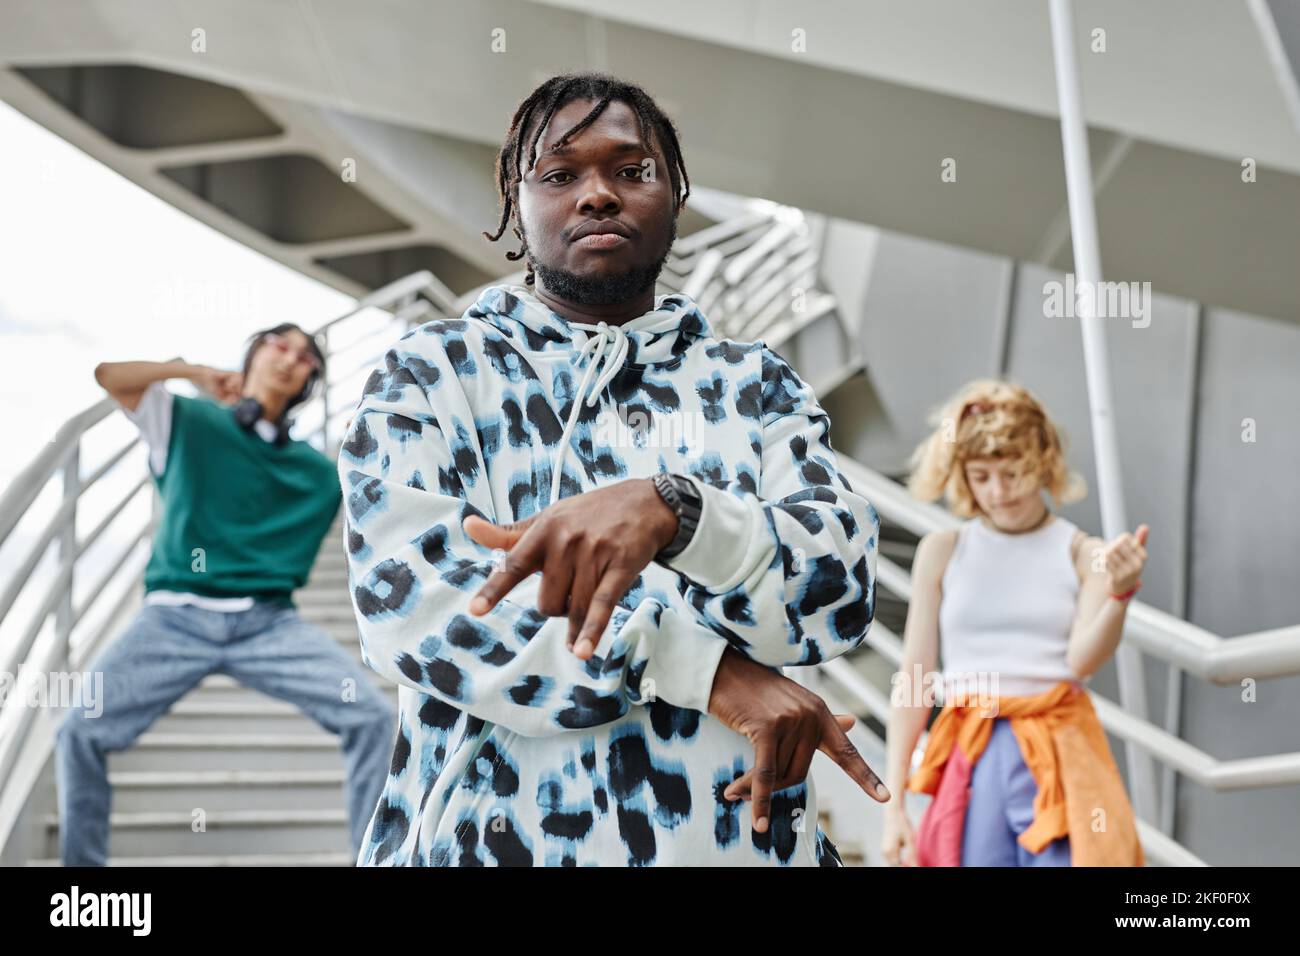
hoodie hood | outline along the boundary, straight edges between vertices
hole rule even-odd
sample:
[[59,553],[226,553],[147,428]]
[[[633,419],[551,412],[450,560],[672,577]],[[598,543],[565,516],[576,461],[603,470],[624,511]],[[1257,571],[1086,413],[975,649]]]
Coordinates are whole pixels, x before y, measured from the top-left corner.
[[523,285],[490,286],[467,311],[465,317],[484,320],[510,338],[513,344],[524,354],[568,357],[581,368],[581,378],[559,446],[559,460],[554,464],[550,503],[558,501],[565,457],[570,450],[572,435],[584,405],[595,406],[609,383],[625,366],[658,367],[676,365],[695,342],[712,335],[711,327],[692,298],[683,293],[656,296],[654,310],[621,325],[572,322],[554,312]]

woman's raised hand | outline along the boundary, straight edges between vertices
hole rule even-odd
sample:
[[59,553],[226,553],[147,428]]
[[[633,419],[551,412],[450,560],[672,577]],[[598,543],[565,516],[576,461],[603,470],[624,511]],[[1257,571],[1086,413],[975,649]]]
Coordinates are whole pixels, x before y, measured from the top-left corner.
[[1149,532],[1149,526],[1144,523],[1137,528],[1136,533],[1124,532],[1106,545],[1103,556],[1106,570],[1109,575],[1112,594],[1126,594],[1138,586],[1148,555],[1145,545]]

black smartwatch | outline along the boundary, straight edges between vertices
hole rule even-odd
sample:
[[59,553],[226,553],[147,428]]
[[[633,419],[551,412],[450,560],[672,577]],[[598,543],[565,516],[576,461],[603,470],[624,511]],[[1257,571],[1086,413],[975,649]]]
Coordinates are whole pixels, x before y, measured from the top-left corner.
[[657,563],[676,556],[686,549],[698,526],[702,510],[702,499],[692,480],[680,474],[660,472],[654,475],[652,480],[659,495],[673,510],[678,519],[677,533],[671,542],[653,557]]

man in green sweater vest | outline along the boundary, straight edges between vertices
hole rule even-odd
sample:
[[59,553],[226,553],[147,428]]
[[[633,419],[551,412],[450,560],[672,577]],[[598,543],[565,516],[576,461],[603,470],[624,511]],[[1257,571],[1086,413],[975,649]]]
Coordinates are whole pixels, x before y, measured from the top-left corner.
[[[367,674],[336,641],[298,616],[291,594],[305,583],[342,498],[334,462],[306,443],[289,438],[289,413],[308,398],[324,373],[324,357],[317,343],[294,324],[286,323],[253,335],[240,373],[180,362],[107,362],[96,367],[96,378],[139,429],[149,452],[149,467],[161,497],[162,511],[146,573],[144,607],[126,630],[91,666],[104,677],[103,711],[73,710],[59,729],[57,752],[61,854],[65,865],[104,865],[107,861],[111,800],[106,753],[127,749],[159,717],[210,673],[225,673],[247,686],[293,703],[341,739],[348,770],[347,799],[354,855],[383,789],[397,715]],[[162,383],[169,378],[187,378],[213,397],[192,398],[168,392]]]

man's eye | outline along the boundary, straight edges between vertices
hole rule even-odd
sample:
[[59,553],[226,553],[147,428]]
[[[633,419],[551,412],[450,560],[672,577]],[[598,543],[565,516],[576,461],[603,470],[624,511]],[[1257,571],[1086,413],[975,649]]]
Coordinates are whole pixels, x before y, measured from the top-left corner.
[[642,179],[643,168],[639,165],[635,166],[629,166],[619,172],[624,173],[630,172],[633,174],[631,178]]
[[572,175],[564,171],[556,171],[544,177],[542,182],[555,182],[554,177],[561,176],[570,176]]

